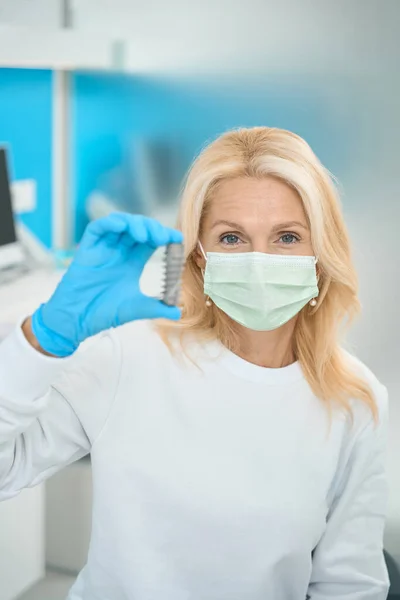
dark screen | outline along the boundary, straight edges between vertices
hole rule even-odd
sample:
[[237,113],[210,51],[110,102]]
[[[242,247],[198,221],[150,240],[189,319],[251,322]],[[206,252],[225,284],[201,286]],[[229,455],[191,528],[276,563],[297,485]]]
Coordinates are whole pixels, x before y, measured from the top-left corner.
[[7,166],[6,152],[4,148],[0,148],[0,247],[12,243],[16,241],[16,236],[12,209],[10,185]]

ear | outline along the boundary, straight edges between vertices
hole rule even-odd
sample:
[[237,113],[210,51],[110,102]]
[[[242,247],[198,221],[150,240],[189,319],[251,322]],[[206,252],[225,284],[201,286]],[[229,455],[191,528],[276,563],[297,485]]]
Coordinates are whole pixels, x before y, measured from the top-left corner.
[[203,270],[205,269],[206,261],[200,248],[198,244],[197,244],[195,249],[193,250],[193,254],[192,254],[194,261],[199,268],[199,269]]

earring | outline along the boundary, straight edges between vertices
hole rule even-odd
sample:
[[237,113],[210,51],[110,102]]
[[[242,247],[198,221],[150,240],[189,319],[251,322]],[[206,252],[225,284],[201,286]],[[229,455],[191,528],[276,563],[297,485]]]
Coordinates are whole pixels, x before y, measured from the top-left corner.
[[206,307],[208,307],[208,308],[212,306],[212,302],[208,296],[207,299],[205,303]]
[[317,305],[317,301],[314,297],[310,302],[311,303],[309,303],[311,307],[315,307]]

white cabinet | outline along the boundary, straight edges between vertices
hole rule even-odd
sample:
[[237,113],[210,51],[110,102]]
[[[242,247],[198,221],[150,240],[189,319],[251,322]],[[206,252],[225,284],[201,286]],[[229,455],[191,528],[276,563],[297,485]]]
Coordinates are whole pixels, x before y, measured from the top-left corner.
[[41,27],[59,27],[62,22],[63,0],[0,0],[0,23],[20,26]]
[[13,600],[20,594],[42,578],[45,574],[44,497],[44,485],[25,490],[15,498],[0,503],[0,582],[1,600]]
[[110,35],[105,32],[81,32],[73,28],[68,29],[64,28],[67,24],[73,25],[74,13],[73,4],[64,0],[0,0],[0,66],[9,67],[56,69],[71,70],[77,69],[100,70],[112,69],[115,51],[115,45]]
[[48,566],[74,573],[80,571],[86,563],[91,533],[92,498],[92,481],[90,460],[86,458],[67,467],[47,481],[46,486],[46,562]]
[[115,44],[104,35],[89,35],[66,29],[55,29],[44,27],[35,27],[8,25],[0,25],[0,66],[8,67],[60,69],[71,70],[77,69],[100,70],[112,69]]

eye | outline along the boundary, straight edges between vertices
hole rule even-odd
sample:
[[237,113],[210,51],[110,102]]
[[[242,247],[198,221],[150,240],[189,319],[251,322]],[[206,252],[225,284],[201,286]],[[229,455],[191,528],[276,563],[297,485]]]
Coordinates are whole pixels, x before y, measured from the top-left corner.
[[281,242],[284,244],[288,245],[293,244],[299,241],[299,237],[297,235],[288,232],[288,233],[283,234],[279,239],[279,242]]
[[224,235],[220,238],[220,242],[228,246],[234,246],[240,243],[240,238],[236,235],[232,233]]

